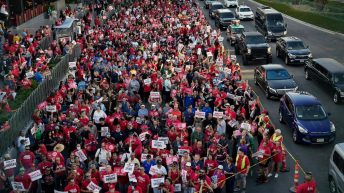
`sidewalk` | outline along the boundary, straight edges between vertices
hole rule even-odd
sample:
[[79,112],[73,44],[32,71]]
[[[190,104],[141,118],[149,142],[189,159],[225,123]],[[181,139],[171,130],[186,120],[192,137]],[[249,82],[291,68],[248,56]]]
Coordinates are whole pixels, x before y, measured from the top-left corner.
[[34,34],[40,27],[41,26],[50,25],[50,26],[54,23],[53,20],[47,19],[45,18],[45,14],[47,13],[41,13],[43,14],[36,16],[38,17],[33,18],[30,20],[18,26],[9,28],[13,33],[13,34],[17,33],[20,34],[22,33],[24,29],[28,29],[31,34]]

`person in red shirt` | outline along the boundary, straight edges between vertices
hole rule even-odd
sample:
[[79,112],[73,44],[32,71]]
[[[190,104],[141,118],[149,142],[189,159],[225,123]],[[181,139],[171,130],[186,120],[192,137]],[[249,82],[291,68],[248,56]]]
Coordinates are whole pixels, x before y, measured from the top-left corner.
[[137,186],[137,181],[136,179],[132,179],[128,188],[128,189],[127,193],[143,193],[141,187]]
[[165,193],[174,193],[174,186],[173,186],[171,178],[167,178],[165,181],[164,186],[163,184],[162,191]]
[[317,188],[316,188],[317,186],[315,180],[313,178],[312,173],[308,172],[306,172],[305,178],[305,182],[299,185],[296,190],[296,193],[315,193],[317,192]]
[[109,191],[105,192],[108,193],[120,193],[118,190],[117,192],[114,185],[112,185],[109,187]]
[[214,192],[217,193],[221,193],[221,192],[224,187],[226,180],[226,179],[223,169],[223,165],[219,165],[217,170],[214,173],[212,177],[211,177],[214,189]]
[[42,155],[42,160],[38,165],[38,167],[42,174],[44,174],[46,169],[49,168],[51,168],[53,166],[52,162],[48,161],[46,156]]
[[25,151],[20,153],[20,162],[22,166],[26,169],[30,168],[34,162],[35,161],[35,157],[34,153],[30,151],[30,147],[28,146],[26,146],[25,149]]
[[78,185],[76,184],[74,179],[70,179],[69,183],[68,184],[64,189],[64,191],[67,191],[69,193],[80,193],[80,189]]
[[271,151],[270,146],[269,146],[267,141],[263,141],[261,145],[259,146],[258,151],[259,153],[258,158],[260,169],[260,174],[258,178],[257,177],[257,182],[260,183],[266,183],[267,181],[267,177],[269,177],[273,175],[271,174],[268,175],[269,170],[268,172],[269,163],[270,159],[268,159],[271,155]]
[[96,185],[98,186],[98,183],[96,179],[94,178],[92,178],[91,173],[86,173],[85,176],[85,178],[83,182],[82,183],[81,188],[81,192],[84,193],[92,193],[93,191],[88,189],[87,186],[92,182]]
[[276,165],[276,169],[275,178],[279,177],[278,176],[278,174],[280,170],[282,163],[283,160],[282,147],[280,142],[275,142],[275,144],[272,149],[272,153],[271,154],[273,155],[272,160],[272,164],[271,164],[269,176],[272,176],[272,171],[273,173],[275,167]]
[[25,169],[24,168],[20,168],[19,173],[14,179],[15,182],[22,182],[24,187],[27,191],[28,192],[30,192],[31,184],[31,182],[32,184],[31,179],[29,175],[25,173]]
[[241,148],[240,147],[237,153],[236,161],[236,165],[237,171],[239,173],[238,178],[238,187],[234,190],[237,191],[238,191],[240,187],[244,192],[246,189],[246,178],[249,171],[250,166],[250,162],[248,157],[246,156]]
[[213,190],[211,186],[211,179],[206,175],[204,170],[202,168],[199,172],[199,176],[197,185],[195,187],[195,192],[213,192]]
[[135,175],[135,176],[137,180],[137,186],[138,186],[142,189],[142,193],[149,193],[150,179],[150,178],[145,172],[144,167],[140,167],[140,172],[137,172]]

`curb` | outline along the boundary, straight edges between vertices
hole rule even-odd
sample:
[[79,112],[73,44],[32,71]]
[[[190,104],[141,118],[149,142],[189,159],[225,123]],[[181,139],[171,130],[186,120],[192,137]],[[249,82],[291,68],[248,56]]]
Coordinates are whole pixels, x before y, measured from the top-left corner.
[[[282,15],[287,18],[293,21],[301,24],[312,28],[318,30],[332,35],[336,35],[342,38],[344,38],[344,34],[342,33],[329,30],[306,22],[295,18],[281,12]],[[265,5],[263,4],[262,4],[253,0],[246,0],[257,5]]]

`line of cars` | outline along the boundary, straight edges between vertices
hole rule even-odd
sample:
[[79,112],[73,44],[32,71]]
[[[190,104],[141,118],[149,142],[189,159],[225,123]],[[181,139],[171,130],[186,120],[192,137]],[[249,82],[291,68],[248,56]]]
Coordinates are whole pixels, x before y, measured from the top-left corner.
[[[225,7],[224,3],[216,2],[218,9],[212,9],[212,18],[215,19],[215,25],[222,29],[227,28],[226,33],[227,39],[234,48],[236,56],[241,54],[244,66],[250,63],[251,61],[263,59],[265,64],[257,66],[254,71],[254,80],[255,84],[262,88],[267,98],[275,97],[280,98],[279,117],[281,123],[286,123],[292,131],[292,138],[295,143],[329,143],[335,141],[335,126],[329,119],[330,113],[326,112],[318,99],[309,93],[298,91],[298,86],[294,78],[283,65],[277,64],[272,64],[272,52],[271,47],[268,42],[272,41],[276,41],[276,55],[283,60],[286,65],[293,65],[300,64],[304,65],[305,79],[310,80],[315,80],[322,83],[328,91],[333,94],[333,101],[337,103],[344,99],[344,66],[335,60],[327,58],[314,59],[310,50],[301,39],[293,36],[287,37],[287,26],[281,13],[269,7],[264,6],[258,7],[255,13],[246,5],[236,5],[235,13]],[[254,23],[257,31],[246,32],[244,26],[240,24],[240,20],[250,19],[254,19]],[[253,12],[245,16],[240,12],[249,12]],[[209,9],[213,6],[210,2]]]

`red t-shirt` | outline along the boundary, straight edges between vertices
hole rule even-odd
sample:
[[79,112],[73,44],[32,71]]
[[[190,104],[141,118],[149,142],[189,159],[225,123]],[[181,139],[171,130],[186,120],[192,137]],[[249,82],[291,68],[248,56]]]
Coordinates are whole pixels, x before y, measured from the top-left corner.
[[20,160],[24,168],[28,168],[32,166],[34,162],[35,158],[34,154],[31,151],[27,152],[29,151],[25,151],[21,153],[20,154]]
[[314,181],[306,182],[303,183],[297,187],[296,193],[315,193],[316,191],[316,182],[313,180]]
[[132,186],[129,186],[128,189],[128,193],[143,193],[141,187],[137,186],[135,186],[137,187],[133,190]]
[[69,184],[65,187],[64,191],[66,191],[70,193],[80,193],[80,189],[78,185],[76,184],[73,185],[73,186]]
[[136,176],[137,182],[137,186],[139,186],[142,190],[143,193],[146,193],[147,191],[147,185],[150,184],[150,179],[148,175],[146,174],[137,173],[135,176]]
[[[249,160],[247,156],[243,156],[237,155],[240,156],[236,159],[236,163],[237,171],[238,173],[242,173],[243,174],[247,172],[247,168],[251,165],[250,164]],[[242,160],[245,159],[244,162],[245,163],[243,167],[242,166]]]
[[30,185],[31,181],[31,179],[29,175],[27,174],[23,174],[25,175],[19,175],[15,177],[15,181],[18,182],[22,182],[24,186],[25,189],[28,189]]

